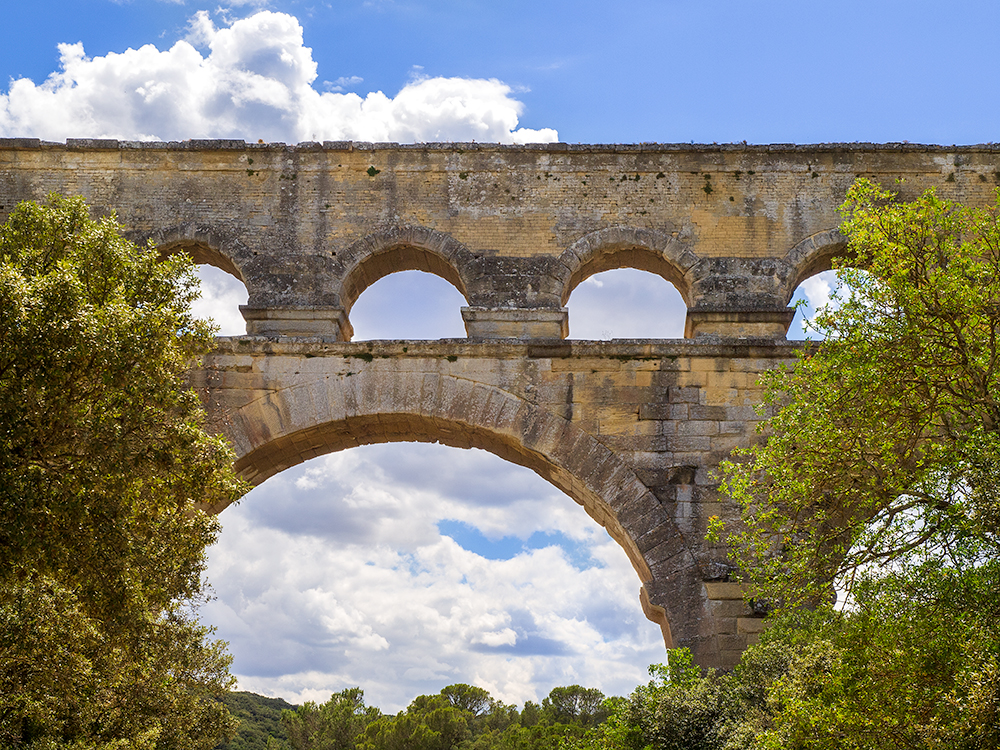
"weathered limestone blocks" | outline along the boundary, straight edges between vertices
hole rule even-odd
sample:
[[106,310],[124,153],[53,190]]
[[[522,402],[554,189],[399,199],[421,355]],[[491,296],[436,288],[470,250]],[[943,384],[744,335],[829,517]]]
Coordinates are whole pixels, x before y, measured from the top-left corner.
[[644,612],[661,627],[667,645],[689,646],[703,665],[730,667],[756,635],[756,615],[727,577],[733,572],[723,549],[704,540],[711,515],[733,520],[737,512],[718,496],[715,468],[734,446],[748,444],[761,417],[754,408],[761,398],[758,374],[793,356],[793,346],[766,339],[643,342],[483,341],[338,343],[315,338],[277,340],[250,336],[218,340],[218,348],[191,377],[204,399],[214,428],[229,437],[236,449],[240,473],[255,483],[311,457],[357,445],[389,441],[432,441],[459,447],[478,447],[532,469],[574,498],[623,548],[636,570]]
[[[865,174],[910,196],[935,185],[941,195],[973,204],[991,203],[1000,159],[999,146],[936,147],[901,144],[745,145],[549,145],[309,143],[290,145],[223,140],[147,143],[72,138],[64,146],[31,139],[0,139],[0,219],[21,199],[43,199],[49,191],[82,194],[100,214],[115,211],[135,240],[153,240],[166,252],[184,252],[236,275],[249,289],[248,324],[255,333],[280,336],[317,335],[337,341],[350,338],[350,309],[363,290],[388,273],[418,268],[454,283],[467,302],[470,338],[553,338],[567,335],[559,316],[574,288],[591,274],[628,266],[658,274],[676,286],[689,309],[686,337],[783,337],[791,315],[786,307],[798,283],[827,267],[845,248],[837,209],[853,179]],[[312,324],[290,312],[295,308],[313,310],[327,322]]]
[[[846,250],[837,209],[855,178],[865,175],[912,197],[926,188],[973,205],[991,203],[1000,176],[1000,146],[935,147],[900,144],[745,145],[550,145],[305,143],[292,146],[226,140],[144,143],[80,139],[57,145],[32,139],[0,139],[0,220],[21,200],[43,200],[49,191],[82,195],[99,214],[115,212],[131,237],[221,268],[247,285],[247,336],[222,340],[190,378],[205,402],[213,427],[233,441],[241,473],[253,483],[322,453],[378,441],[426,441],[484,449],[532,469],[574,498],[623,547],[638,575],[643,610],[661,628],[666,644],[690,647],[700,665],[728,667],[760,633],[760,617],[734,582],[725,549],[705,539],[711,517],[734,521],[739,513],[717,493],[716,467],[733,449],[751,442],[761,420],[759,374],[793,358],[794,349],[784,338],[794,312],[787,307],[798,285]],[[688,308],[684,341],[569,342],[567,304],[572,291],[592,274],[626,266],[658,274],[676,287]],[[462,293],[468,338],[457,341],[352,343],[351,308],[365,290],[387,274],[414,269],[438,275]]]
[[353,335],[353,328],[344,309],[339,307],[320,308],[303,306],[293,307],[253,307],[249,305],[241,305],[240,311],[246,322],[246,330],[249,335],[299,337],[318,337],[349,342]]
[[771,309],[741,309],[733,307],[712,308],[706,307],[698,307],[688,311],[685,323],[685,338],[695,338],[702,336],[748,337],[780,339],[784,338],[795,315],[795,308],[782,307]]
[[547,338],[566,338],[568,334],[568,311],[564,308],[555,310],[532,308],[500,308],[462,307],[461,311],[469,339],[496,339],[509,338],[524,339]]

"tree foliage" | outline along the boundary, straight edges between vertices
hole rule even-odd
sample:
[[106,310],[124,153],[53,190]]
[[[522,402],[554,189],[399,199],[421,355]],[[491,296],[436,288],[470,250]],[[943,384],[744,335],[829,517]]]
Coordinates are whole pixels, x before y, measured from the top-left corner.
[[269,741],[273,738],[283,741],[288,739],[287,733],[281,723],[283,711],[294,710],[295,706],[280,698],[272,698],[244,691],[233,691],[222,696],[222,700],[235,718],[240,722],[236,735],[229,742],[218,745],[216,750],[267,750]]
[[362,690],[352,688],[333,694],[328,702],[320,706],[309,702],[294,711],[285,711],[281,720],[289,736],[288,744],[273,741],[269,747],[297,750],[553,750],[569,740],[581,738],[610,714],[613,708],[600,691],[575,685],[554,688],[540,705],[529,701],[522,711],[493,698],[485,689],[465,684],[454,684],[443,688],[438,694],[417,696],[406,709],[395,715],[383,715],[376,708],[364,706]]
[[1000,204],[984,208],[967,207],[940,199],[932,189],[909,203],[865,180],[857,181],[842,208],[849,248],[839,273],[847,291],[814,320],[824,340],[787,370],[774,372],[766,380],[768,403],[776,412],[765,424],[767,440],[725,466],[724,490],[743,505],[744,530],[732,537],[739,561],[754,594],[791,605],[830,597],[833,582],[849,590],[858,572],[904,562],[911,555],[995,557],[1000,519],[1000,290]]
[[936,563],[858,582],[855,609],[840,612],[829,607],[788,612],[774,619],[758,644],[751,646],[731,673],[703,672],[692,665],[689,651],[671,650],[667,666],[650,667],[654,680],[634,692],[607,721],[570,747],[586,750],[891,750],[902,748],[953,750],[984,750],[1000,747],[1000,676],[998,672],[1000,601],[994,594],[1000,582],[1000,564],[993,562],[961,573]]
[[295,750],[351,750],[356,747],[357,740],[365,731],[367,726],[381,717],[381,712],[375,707],[366,706],[362,689],[355,687],[334,693],[327,702],[319,706],[310,701],[294,710],[287,709],[282,712],[281,723],[287,733],[290,746]]
[[[764,382],[770,415],[762,430],[766,439],[724,465],[723,490],[742,504],[742,525],[729,538],[751,597],[770,603],[777,611],[760,644],[749,649],[733,673],[666,680],[632,696],[628,711],[613,718],[598,737],[609,748],[673,747],[736,748],[955,748],[973,750],[1000,746],[997,717],[1000,710],[1000,554],[1000,381],[997,336],[1000,325],[1000,204],[978,209],[939,199],[933,190],[908,203],[862,179],[850,189],[842,209],[849,248],[839,273],[844,289],[814,323],[824,340],[803,352],[792,368],[771,373]],[[839,611],[832,606],[835,587],[847,603]]]
[[199,505],[237,498],[244,488],[231,471],[232,454],[224,442],[203,430],[203,411],[185,376],[193,360],[211,346],[211,326],[192,317],[189,307],[197,292],[190,261],[180,256],[161,261],[153,248],[139,248],[124,239],[113,217],[91,220],[83,200],[50,196],[48,206],[20,203],[0,229],[0,747],[147,748],[210,748],[233,728],[226,708],[211,697],[229,686],[228,656],[194,617],[192,608],[203,596],[204,549],[214,540],[218,524]]

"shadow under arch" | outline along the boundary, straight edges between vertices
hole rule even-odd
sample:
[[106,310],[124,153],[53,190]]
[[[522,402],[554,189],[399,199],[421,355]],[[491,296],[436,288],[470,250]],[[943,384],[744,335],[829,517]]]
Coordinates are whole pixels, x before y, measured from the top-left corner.
[[364,370],[351,377],[333,377],[276,390],[231,412],[223,428],[237,451],[236,470],[253,485],[312,457],[361,445],[390,442],[435,442],[458,448],[479,448],[531,469],[579,503],[624,550],[643,585],[639,595],[647,617],[660,626],[668,648],[679,635],[682,646],[696,639],[682,602],[691,600],[685,586],[697,564],[673,519],[626,463],[592,436],[565,419],[498,388],[451,376],[418,372],[390,373]]
[[455,286],[467,301],[470,265],[475,257],[464,245],[445,233],[419,226],[406,226],[377,231],[354,242],[341,253],[339,259],[343,267],[340,298],[345,313],[349,313],[359,296],[370,286],[380,279],[392,273],[411,270],[423,271],[439,276]]
[[562,288],[562,304],[566,305],[573,290],[588,277],[604,271],[622,268],[633,268],[659,275],[676,287],[685,303],[690,307],[693,303],[691,283],[687,272],[700,260],[686,244],[661,231],[628,227],[610,227],[586,234],[561,254],[560,261],[567,269]]
[[131,238],[135,241],[143,243],[151,240],[163,257],[182,252],[187,253],[196,264],[211,265],[232,275],[247,285],[247,277],[242,268],[243,264],[251,254],[248,248],[237,238],[227,231],[208,225],[192,223],[184,223],[152,231],[133,234]]
[[837,228],[813,234],[799,242],[786,253],[784,260],[790,270],[782,289],[785,304],[789,303],[800,285],[809,278],[818,274],[832,269],[834,259],[846,256],[848,247],[848,239]]

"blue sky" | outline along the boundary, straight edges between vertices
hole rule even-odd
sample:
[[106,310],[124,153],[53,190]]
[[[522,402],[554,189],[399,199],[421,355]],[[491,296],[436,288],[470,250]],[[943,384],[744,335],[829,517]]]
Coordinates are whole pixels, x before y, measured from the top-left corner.
[[[997,140],[1000,4],[993,2],[850,1],[837,3],[701,1],[546,2],[457,0],[264,0],[217,5],[191,0],[38,0],[5,4],[0,47],[0,136],[157,138],[226,137],[292,141],[306,139],[621,142],[777,142],[898,141],[965,144]],[[218,595],[203,615],[230,643],[241,688],[302,700],[324,700],[333,691],[360,684],[371,702],[391,711],[450,682],[475,682],[510,703],[541,699],[555,685],[582,683],[621,695],[645,678],[645,666],[664,657],[659,630],[641,616],[637,580],[620,549],[573,502],[532,473],[481,452],[404,444],[373,446],[325,456],[274,477],[223,514],[223,534],[210,556],[209,575]],[[651,274],[621,269],[587,279],[569,299],[571,338],[680,337],[685,310],[675,289]],[[461,337],[460,295],[442,279],[409,271],[384,278],[363,294],[351,313],[357,339]],[[217,318],[226,334],[241,332],[239,284],[205,271],[203,313]],[[829,278],[813,277],[799,293],[819,304],[829,292]]]
[[512,87],[526,107],[522,125],[555,128],[569,142],[699,141],[808,142],[872,140],[968,144],[992,140],[999,113],[993,85],[1000,72],[1000,57],[994,54],[1000,7],[996,2],[845,1],[834,3],[706,1],[545,2],[465,0],[351,0],[336,2],[286,0],[218,6],[187,0],[179,2],[87,0],[6,3],[0,59],[0,79],[28,77],[39,83],[58,66],[56,44],[80,42],[91,57],[152,44],[164,50],[186,35],[194,12],[205,9],[217,26],[264,8],[295,15],[318,67],[315,88],[353,76],[363,80],[346,88],[362,94],[381,90],[391,97],[416,75],[500,79]]

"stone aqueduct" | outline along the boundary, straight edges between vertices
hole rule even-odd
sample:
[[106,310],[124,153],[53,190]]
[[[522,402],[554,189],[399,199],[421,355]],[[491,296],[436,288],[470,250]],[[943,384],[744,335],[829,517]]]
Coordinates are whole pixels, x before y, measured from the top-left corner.
[[[759,373],[793,357],[794,346],[784,338],[793,313],[787,306],[798,283],[829,266],[844,245],[836,209],[853,179],[866,174],[911,196],[928,187],[971,204],[991,201],[1000,177],[1000,146],[936,147],[897,145],[748,146],[640,145],[630,146],[308,143],[292,146],[219,140],[161,144],[75,139],[59,145],[28,139],[0,139],[0,219],[21,199],[43,200],[49,191],[83,195],[97,213],[115,211],[135,240],[153,240],[165,252],[183,252],[241,278],[249,290],[246,336],[224,338],[191,376],[207,407],[212,426],[233,441],[241,473],[255,483],[308,458],[359,444],[415,440],[482,448],[532,469],[569,494],[623,546],[640,578],[643,609],[662,628],[667,644],[690,647],[701,665],[729,667],[758,632],[760,621],[730,577],[725,551],[704,540],[708,517],[735,512],[717,494],[713,470],[732,448],[754,439]],[[644,269],[673,282],[688,305],[685,340],[568,341],[566,301],[576,285],[594,273],[620,267]],[[469,304],[461,310],[469,337],[455,340],[351,342],[350,307],[367,287],[389,273],[412,269],[431,272],[454,284]]]

